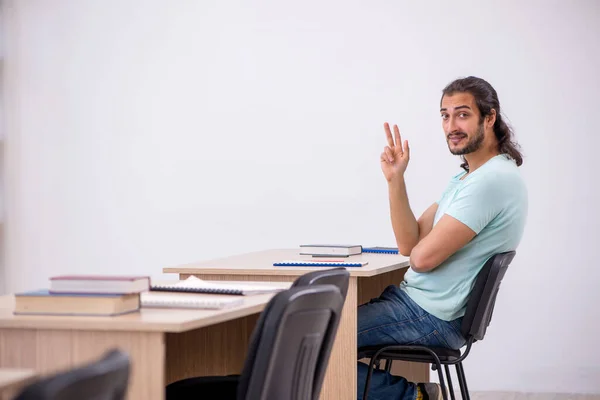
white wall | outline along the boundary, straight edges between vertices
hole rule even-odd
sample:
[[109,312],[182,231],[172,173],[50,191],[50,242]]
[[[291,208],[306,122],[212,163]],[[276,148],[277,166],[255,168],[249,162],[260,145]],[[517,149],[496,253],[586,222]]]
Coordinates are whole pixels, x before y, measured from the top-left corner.
[[294,247],[303,242],[352,242],[381,245],[394,244],[388,217],[386,185],[379,168],[379,155],[385,143],[382,122],[398,122],[413,150],[408,175],[411,204],[418,215],[438,197],[450,176],[457,172],[459,160],[449,155],[438,118],[440,90],[453,78],[472,74],[486,78],[496,87],[506,114],[513,124],[526,157],[522,170],[530,190],[530,215],[525,237],[505,281],[487,338],[476,346],[466,365],[470,389],[600,393],[599,311],[598,226],[597,153],[600,143],[597,125],[600,60],[600,2],[591,1],[426,2],[268,1],[11,1],[5,4],[8,27],[6,83],[8,94],[8,132],[6,140],[7,199],[5,291],[17,291],[45,286],[50,275],[70,272],[159,274],[162,267],[265,248]]

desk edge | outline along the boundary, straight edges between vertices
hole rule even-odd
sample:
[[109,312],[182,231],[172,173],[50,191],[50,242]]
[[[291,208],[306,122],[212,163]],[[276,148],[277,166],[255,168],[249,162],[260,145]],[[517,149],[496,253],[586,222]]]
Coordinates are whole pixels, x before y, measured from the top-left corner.
[[[306,273],[323,269],[319,267],[307,267],[304,269],[287,269],[287,267],[281,267],[281,269],[268,269],[251,271],[247,269],[205,268],[183,267],[167,267],[163,269],[163,273],[189,274],[192,275],[230,275],[234,276],[238,275],[259,276],[300,276]],[[392,271],[409,267],[409,261],[404,261],[396,264],[380,268],[376,270],[361,270],[360,267],[348,267],[347,269],[350,273],[351,277],[372,277]]]

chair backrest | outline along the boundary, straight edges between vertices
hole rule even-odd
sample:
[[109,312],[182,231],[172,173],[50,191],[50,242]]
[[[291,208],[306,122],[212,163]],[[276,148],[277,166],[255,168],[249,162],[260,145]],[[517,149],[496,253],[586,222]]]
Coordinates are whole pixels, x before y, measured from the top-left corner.
[[490,323],[497,295],[501,282],[506,272],[516,253],[515,251],[510,251],[496,254],[489,258],[482,268],[478,275],[468,301],[466,311],[462,323],[461,330],[466,339],[472,338],[476,340],[482,340]]
[[291,288],[274,296],[262,313],[253,332],[244,367],[240,379],[237,394],[237,400],[318,400],[321,389],[323,375],[328,363],[333,343],[338,327],[344,301],[338,287],[331,285],[313,285]]
[[127,354],[119,350],[113,350],[108,352],[100,359],[83,366],[55,374],[37,381],[24,388],[15,400],[120,400],[125,399],[130,373],[130,362]]
[[337,286],[344,299],[346,298],[349,282],[349,273],[343,266],[338,268],[334,268],[309,272],[299,277],[293,282],[292,287],[308,286],[318,284],[331,284]]

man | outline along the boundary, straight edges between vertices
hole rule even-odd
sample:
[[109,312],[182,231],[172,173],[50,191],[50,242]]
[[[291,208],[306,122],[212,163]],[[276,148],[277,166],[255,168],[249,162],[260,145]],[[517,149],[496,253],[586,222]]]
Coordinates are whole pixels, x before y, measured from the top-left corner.
[[[388,183],[391,220],[399,252],[410,257],[410,266],[400,286],[388,286],[379,297],[358,308],[358,346],[397,344],[416,344],[460,349],[466,342],[460,331],[468,297],[478,273],[486,261],[494,254],[516,249],[523,234],[527,211],[527,190],[517,168],[522,164],[522,157],[513,138],[513,132],[502,119],[500,105],[496,91],[488,82],[474,76],[453,81],[443,90],[440,109],[442,124],[449,150],[452,154],[462,156],[464,170],[452,177],[442,196],[417,219],[410,209],[404,177],[409,162],[410,150],[407,140],[402,143],[399,128],[395,124],[393,136],[388,123],[384,125],[388,144],[381,155],[381,168]],[[369,392],[369,399],[442,399],[439,385],[431,383],[412,383],[383,371],[374,371]],[[358,398],[362,399],[367,370],[367,365],[358,362]]]

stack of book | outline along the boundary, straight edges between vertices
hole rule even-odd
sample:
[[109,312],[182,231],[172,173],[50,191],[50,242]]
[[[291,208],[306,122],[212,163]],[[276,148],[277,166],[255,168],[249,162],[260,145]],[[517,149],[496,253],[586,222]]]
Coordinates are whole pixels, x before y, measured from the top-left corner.
[[14,313],[18,315],[66,315],[113,316],[139,311],[141,304],[139,294],[150,289],[150,276],[99,276],[77,275],[75,276],[58,276],[50,278],[50,288],[46,289],[15,294],[15,308]]

